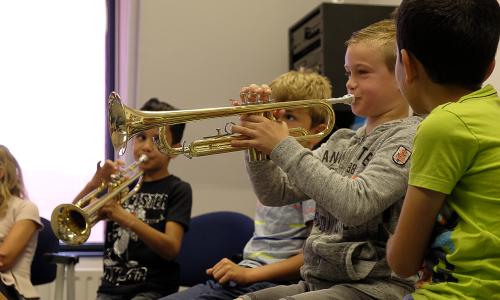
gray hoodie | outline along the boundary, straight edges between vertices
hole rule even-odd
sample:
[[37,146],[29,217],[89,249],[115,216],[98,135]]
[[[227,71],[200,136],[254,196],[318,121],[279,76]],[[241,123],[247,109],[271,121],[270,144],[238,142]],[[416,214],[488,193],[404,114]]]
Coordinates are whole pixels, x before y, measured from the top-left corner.
[[413,290],[413,279],[405,280],[399,278],[391,272],[385,257],[385,248],[388,237],[393,231],[397,222],[407,186],[412,144],[417,125],[422,120],[418,117],[410,117],[405,119],[388,122],[378,126],[366,136],[364,127],[357,130],[341,129],[335,132],[319,149],[312,151],[301,146],[294,138],[290,137],[279,144],[271,153],[271,161],[248,162],[247,167],[255,192],[262,203],[269,206],[279,206],[313,198],[317,203],[317,210],[312,231],[306,242],[304,250],[305,263],[301,269],[301,275],[313,290],[328,288],[337,283],[346,283],[374,297],[381,299],[400,299],[402,295]]

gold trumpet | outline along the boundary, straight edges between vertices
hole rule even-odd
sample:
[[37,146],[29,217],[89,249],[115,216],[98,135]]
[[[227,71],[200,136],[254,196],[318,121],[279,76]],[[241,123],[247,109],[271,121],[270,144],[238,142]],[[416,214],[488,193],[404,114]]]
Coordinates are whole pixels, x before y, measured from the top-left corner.
[[[75,200],[72,204],[61,204],[54,209],[51,216],[51,227],[57,238],[65,243],[72,245],[79,245],[84,243],[90,236],[91,229],[99,220],[98,212],[106,203],[115,199],[119,199],[120,204],[124,203],[138,191],[142,184],[143,171],[138,168],[139,164],[148,160],[147,156],[143,154],[138,160],[117,174],[112,174],[110,182],[106,183],[103,182],[99,187],[89,193],[79,200]],[[138,181],[129,192],[128,188],[136,179]]]
[[301,100],[284,102],[252,103],[248,105],[201,109],[170,111],[144,111],[133,109],[122,104],[118,93],[112,92],[108,99],[108,110],[109,128],[112,144],[121,156],[125,152],[128,141],[135,135],[146,130],[159,127],[159,139],[155,141],[160,151],[170,156],[182,154],[190,158],[200,156],[237,151],[244,149],[231,146],[231,141],[242,137],[234,134],[222,134],[194,141],[188,145],[184,144],[180,147],[172,147],[167,143],[164,126],[212,118],[224,117],[247,114],[263,114],[271,118],[272,111],[280,109],[290,110],[300,108],[309,108],[313,106],[319,106],[328,111],[329,119],[326,129],[321,132],[312,135],[305,128],[291,128],[289,133],[299,141],[311,139],[321,139],[329,134],[333,128],[335,121],[335,116],[332,106],[334,104],[352,104],[355,96],[348,94],[339,98]]

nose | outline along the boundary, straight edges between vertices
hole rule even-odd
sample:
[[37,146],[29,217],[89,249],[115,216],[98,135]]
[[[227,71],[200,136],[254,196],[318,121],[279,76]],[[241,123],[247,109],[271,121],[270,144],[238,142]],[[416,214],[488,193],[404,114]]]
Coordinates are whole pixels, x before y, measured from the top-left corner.
[[142,146],[143,150],[145,150],[152,151],[156,146],[154,142],[154,141],[153,137],[149,138],[146,138]]
[[355,81],[352,77],[353,76],[350,76],[347,81],[346,84],[347,91],[350,93],[354,90],[356,86],[356,82]]

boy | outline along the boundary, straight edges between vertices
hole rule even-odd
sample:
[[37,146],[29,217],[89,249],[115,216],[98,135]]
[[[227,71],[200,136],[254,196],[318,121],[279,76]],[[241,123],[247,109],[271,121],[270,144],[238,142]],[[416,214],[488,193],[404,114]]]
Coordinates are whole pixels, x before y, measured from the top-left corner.
[[[179,178],[169,173],[168,168],[171,158],[158,151],[152,139],[158,136],[158,128],[145,130],[134,138],[134,156],[136,160],[144,153],[149,159],[139,165],[144,172],[142,185],[139,191],[122,206],[113,200],[101,209],[100,214],[110,220],[106,227],[104,260],[104,274],[97,296],[97,300],[154,299],[176,292],[179,286],[179,266],[174,260],[180,249],[183,235],[189,226],[192,202],[192,193],[190,185]],[[113,170],[118,170],[119,162],[106,161],[103,167],[98,169],[84,191],[92,190],[109,177]],[[167,127],[167,140],[172,145],[178,145],[181,141],[185,123]],[[175,110],[172,106],[153,98],[146,102],[140,110],[153,111]]]
[[414,142],[414,150],[408,189],[397,228],[389,243],[387,257],[392,269],[403,277],[413,274],[423,265],[423,276],[416,293],[406,299],[500,299],[500,228],[499,223],[500,199],[500,100],[494,88],[489,85],[480,87],[492,72],[499,39],[500,21],[499,5],[496,0],[471,0],[467,1],[447,0],[436,1],[422,0],[402,1],[397,14],[398,59],[396,66],[398,82],[402,92],[416,113],[429,114],[419,127]]
[[[162,298],[164,300],[225,299],[231,300],[243,294],[265,288],[275,286],[277,282],[288,282],[299,279],[299,270],[303,262],[302,248],[305,240],[309,234],[315,211],[315,204],[313,200],[306,201],[281,207],[270,207],[257,203],[254,236],[248,241],[243,254],[243,260],[238,265],[226,258],[207,271],[214,279],[204,284],[200,284],[178,293]],[[303,99],[322,99],[331,97],[331,85],[327,78],[316,73],[305,71],[291,71],[281,75],[270,83],[276,101],[291,101]],[[327,119],[326,111],[318,108],[289,110],[282,119],[290,127],[301,127],[315,133],[324,130]],[[318,141],[309,141],[302,146],[310,148]]]
[[289,137],[286,124],[269,120],[253,115],[243,116],[241,126],[233,126],[233,131],[248,137],[248,139],[234,142],[235,147],[252,147],[269,154],[273,162],[253,162],[248,164],[249,174],[259,199],[266,205],[283,205],[309,198],[316,200],[316,215],[313,228],[304,248],[304,264],[300,270],[304,280],[295,285],[274,287],[246,295],[242,299],[400,299],[413,288],[413,280],[404,280],[392,275],[385,259],[385,245],[389,235],[395,226],[407,185],[408,165],[414,133],[420,118],[408,116],[408,106],[398,89],[394,75],[395,53],[395,26],[393,21],[385,20],[373,24],[353,34],[346,44],[345,67],[348,77],[347,90],[356,97],[352,107],[354,114],[366,117],[366,125],[355,131],[348,129],[340,129],[315,151],[302,148],[293,138]]

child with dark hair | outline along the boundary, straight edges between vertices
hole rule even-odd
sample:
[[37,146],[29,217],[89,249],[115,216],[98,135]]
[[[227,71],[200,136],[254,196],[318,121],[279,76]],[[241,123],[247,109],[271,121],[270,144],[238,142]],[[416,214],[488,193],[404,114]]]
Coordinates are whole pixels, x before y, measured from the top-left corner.
[[500,299],[500,228],[499,224],[500,198],[500,100],[496,90],[490,85],[481,86],[493,71],[500,32],[500,9],[497,0],[403,0],[397,12],[397,32],[398,54],[396,69],[398,84],[404,96],[416,113],[429,114],[418,128],[414,143],[414,150],[409,179],[409,185],[397,227],[388,244],[387,259],[393,270],[401,276],[414,275],[423,265],[421,280],[415,293],[406,299]]
[[[146,155],[148,159],[139,165],[143,172],[143,182],[138,192],[122,205],[115,201],[110,201],[98,213],[108,219],[105,236],[104,265],[104,274],[97,295],[97,300],[140,300],[157,299],[177,291],[179,287],[179,266],[175,259],[179,253],[184,233],[189,227],[192,204],[192,193],[190,184],[169,173],[168,167],[172,158],[159,151],[153,141],[159,134],[159,128],[144,130],[133,138],[134,156],[136,160],[142,155]],[[107,160],[103,166],[98,168],[95,175],[76,199],[88,193],[104,182],[108,181],[112,173],[117,171],[124,162]],[[171,146],[178,146],[184,129],[184,124],[166,126],[166,138]],[[158,111],[175,110],[173,106],[154,98],[146,102],[140,109],[147,111]]]
[[[148,111],[169,111],[178,110],[177,108],[168,103],[160,101],[156,98],[150,98],[141,108],[141,110]],[[185,123],[181,123],[168,126],[172,135],[172,144],[177,146],[181,142],[183,134],[185,127]]]

